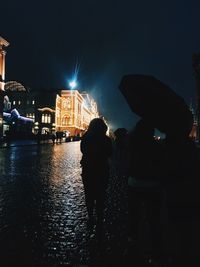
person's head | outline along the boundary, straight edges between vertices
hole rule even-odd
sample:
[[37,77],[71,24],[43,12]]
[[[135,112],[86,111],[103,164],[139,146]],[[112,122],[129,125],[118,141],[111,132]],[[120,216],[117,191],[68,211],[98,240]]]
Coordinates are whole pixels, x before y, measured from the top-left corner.
[[116,139],[121,139],[125,138],[128,132],[127,129],[123,128],[119,128],[115,130],[114,133]]
[[88,132],[95,134],[99,134],[100,135],[106,134],[107,128],[108,130],[107,126],[103,120],[104,119],[98,118],[93,118],[95,119],[91,120],[88,128]]
[[140,138],[153,138],[154,136],[155,129],[154,128],[149,122],[143,119],[142,119],[138,121],[135,127],[133,133],[134,131],[134,135],[139,137]]

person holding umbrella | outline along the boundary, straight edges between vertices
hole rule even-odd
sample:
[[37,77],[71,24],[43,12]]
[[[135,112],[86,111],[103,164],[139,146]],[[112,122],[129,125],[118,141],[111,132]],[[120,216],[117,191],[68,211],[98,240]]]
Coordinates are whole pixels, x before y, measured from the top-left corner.
[[[160,193],[160,168],[159,170],[161,155],[161,148],[159,143],[154,139],[154,127],[147,121],[141,118],[137,123],[133,131],[129,133],[128,151],[129,157],[128,172],[129,176],[128,181],[128,197],[129,219],[129,231],[130,237],[138,248],[140,252],[149,253],[155,257],[161,256],[161,240],[160,217],[161,200]],[[144,217],[148,226],[148,235],[151,240],[152,246],[148,251],[144,252],[145,240],[141,238],[140,226]]]
[[167,254],[169,249],[175,244],[172,258],[174,261],[172,266],[196,266],[200,264],[197,248],[200,237],[199,224],[200,226],[200,200],[199,193],[200,184],[197,173],[199,173],[198,167],[200,162],[199,150],[191,141],[189,137],[193,124],[193,116],[183,98],[177,94],[165,84],[154,77],[149,75],[134,74],[123,76],[119,87],[127,102],[132,110],[143,119],[149,122],[155,128],[166,135],[162,152],[161,160],[159,165],[160,173],[160,178],[162,182],[162,188],[165,201],[166,211],[164,224],[167,225],[163,233],[168,237],[169,244],[166,243],[165,251]]

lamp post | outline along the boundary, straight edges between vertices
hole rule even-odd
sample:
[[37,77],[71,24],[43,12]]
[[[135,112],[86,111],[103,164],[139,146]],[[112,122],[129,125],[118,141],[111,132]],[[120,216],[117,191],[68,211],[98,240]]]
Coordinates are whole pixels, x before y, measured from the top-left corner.
[[[75,128],[75,120],[76,112],[75,114],[76,109],[76,105],[75,103],[76,99],[75,98],[75,94],[71,92],[76,89],[78,84],[77,79],[78,78],[74,75],[73,79],[69,82],[70,92],[71,105],[70,114],[70,120],[74,126]],[[72,131],[73,133],[73,128]]]

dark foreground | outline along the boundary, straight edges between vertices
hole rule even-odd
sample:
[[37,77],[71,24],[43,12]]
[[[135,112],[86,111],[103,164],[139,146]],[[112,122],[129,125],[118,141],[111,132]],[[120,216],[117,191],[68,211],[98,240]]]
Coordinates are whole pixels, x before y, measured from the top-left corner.
[[129,253],[127,238],[127,198],[126,181],[113,176],[110,182],[107,194],[106,209],[106,218],[103,226],[104,232],[100,237],[96,234],[96,228],[90,229],[87,224],[87,215],[84,200],[84,193],[80,175],[81,171],[79,161],[80,163],[81,154],[79,148],[80,142],[71,142],[60,144],[50,144],[26,146],[22,146],[0,149],[0,266],[4,267],[25,266],[29,267],[46,266],[52,267],[63,266],[128,266],[128,260],[132,259],[133,255]]

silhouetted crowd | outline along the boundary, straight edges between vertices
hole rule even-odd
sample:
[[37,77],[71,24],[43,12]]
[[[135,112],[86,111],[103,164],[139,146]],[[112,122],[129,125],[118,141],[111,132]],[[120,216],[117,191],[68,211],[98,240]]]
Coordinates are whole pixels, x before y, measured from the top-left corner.
[[[85,198],[88,215],[88,224],[92,227],[95,223],[97,226],[97,233],[101,236],[104,217],[105,199],[105,194],[109,179],[111,179],[110,170],[114,168],[114,174],[119,179],[125,179],[127,184],[129,225],[127,240],[129,245],[129,253],[135,255],[134,260],[130,266],[143,266],[143,256],[148,253],[150,266],[198,266],[198,251],[200,236],[200,196],[199,192],[200,188],[199,175],[199,150],[194,142],[187,136],[166,135],[165,139],[161,140],[155,140],[155,129],[149,122],[144,119],[139,120],[133,130],[129,132],[124,128],[117,129],[114,133],[114,139],[107,136],[107,127],[104,121],[100,118],[96,118],[91,121],[88,129],[82,138],[81,143],[81,151],[83,155],[81,160],[82,172],[82,177],[85,193]],[[142,225],[147,225],[150,244],[146,250],[145,245],[144,230]]]

